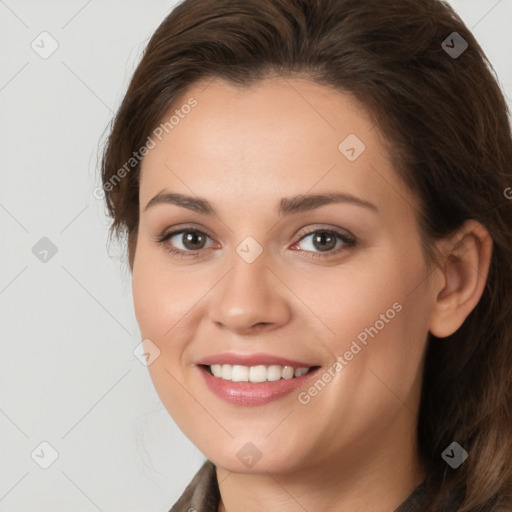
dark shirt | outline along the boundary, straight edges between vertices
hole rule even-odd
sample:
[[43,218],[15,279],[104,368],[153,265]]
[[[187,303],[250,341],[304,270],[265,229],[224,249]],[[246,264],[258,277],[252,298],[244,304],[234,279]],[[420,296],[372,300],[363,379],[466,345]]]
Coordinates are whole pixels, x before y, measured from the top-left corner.
[[[212,462],[207,460],[196,474],[180,498],[168,512],[217,512],[220,499],[220,494],[216,477],[215,467]],[[394,512],[422,512],[424,508],[426,499],[426,479],[419,484],[409,496]],[[457,509],[451,508],[445,510],[452,511]]]

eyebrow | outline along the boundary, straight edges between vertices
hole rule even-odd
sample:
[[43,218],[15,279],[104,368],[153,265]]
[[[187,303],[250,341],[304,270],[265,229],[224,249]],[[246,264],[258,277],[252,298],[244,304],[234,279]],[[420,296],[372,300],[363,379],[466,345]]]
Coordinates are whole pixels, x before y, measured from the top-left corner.
[[[371,210],[379,214],[377,206],[363,199],[348,193],[339,193],[327,193],[303,195],[299,195],[291,197],[283,198],[279,201],[279,205],[277,211],[279,217],[316,209],[329,204],[342,203],[351,204]],[[193,211],[201,214],[205,214],[211,216],[217,216],[217,212],[211,203],[207,200],[203,198],[190,196],[182,194],[162,191],[156,195],[148,202],[143,211],[160,204],[173,204]]]

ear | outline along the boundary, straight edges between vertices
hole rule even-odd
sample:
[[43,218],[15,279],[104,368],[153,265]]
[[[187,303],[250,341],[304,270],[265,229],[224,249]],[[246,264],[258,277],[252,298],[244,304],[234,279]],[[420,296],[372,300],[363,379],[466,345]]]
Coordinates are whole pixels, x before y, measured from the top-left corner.
[[485,227],[474,219],[470,219],[454,234],[438,243],[442,257],[440,268],[436,268],[432,290],[434,302],[431,311],[429,329],[434,336],[441,338],[451,335],[458,329],[480,300],[485,286],[489,270],[492,252],[492,239]]

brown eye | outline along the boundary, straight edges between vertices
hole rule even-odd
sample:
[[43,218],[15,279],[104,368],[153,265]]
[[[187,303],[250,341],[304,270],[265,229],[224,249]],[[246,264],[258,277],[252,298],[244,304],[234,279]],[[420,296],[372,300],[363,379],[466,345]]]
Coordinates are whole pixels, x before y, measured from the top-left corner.
[[166,246],[166,248],[172,252],[183,253],[199,251],[205,248],[207,240],[210,238],[206,233],[195,229],[182,229],[180,230],[171,232],[165,235],[160,239],[158,241]]
[[327,251],[335,248],[337,241],[337,237],[329,232],[327,231],[320,231],[313,235],[312,242],[315,248],[321,251]]
[[[334,230],[318,229],[314,231],[311,231],[302,237],[294,246],[302,246],[301,252],[310,253],[309,256],[312,257],[322,256],[322,253],[326,253],[326,256],[332,255],[356,245],[356,240],[343,233]],[[306,239],[311,238],[311,241],[304,243]],[[339,240],[341,244],[337,244]]]
[[[343,232],[332,229],[317,229],[303,235],[298,242],[293,245],[292,248],[298,247],[300,252],[309,258],[324,257],[332,256],[355,247],[357,243],[356,239]],[[210,236],[204,232],[196,229],[188,228],[183,228],[164,235],[156,241],[163,245],[165,249],[177,257],[183,258],[190,257],[195,257],[203,254],[204,250],[214,245]],[[303,241],[311,237],[309,245]],[[206,245],[209,239],[212,243],[208,246]]]
[[185,231],[181,233],[182,239],[183,244],[187,249],[192,250],[202,249],[204,245],[206,238],[205,234],[198,231]]

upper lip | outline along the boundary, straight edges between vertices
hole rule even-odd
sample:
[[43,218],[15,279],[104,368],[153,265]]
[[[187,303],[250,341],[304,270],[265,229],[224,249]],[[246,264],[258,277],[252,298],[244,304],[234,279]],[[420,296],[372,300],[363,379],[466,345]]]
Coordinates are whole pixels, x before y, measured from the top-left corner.
[[303,362],[286,358],[264,353],[246,354],[220,353],[200,359],[195,364],[200,365],[227,364],[252,367],[251,366],[263,365],[268,366],[272,365],[289,366],[296,368],[303,367],[309,368],[317,365],[307,362]]

